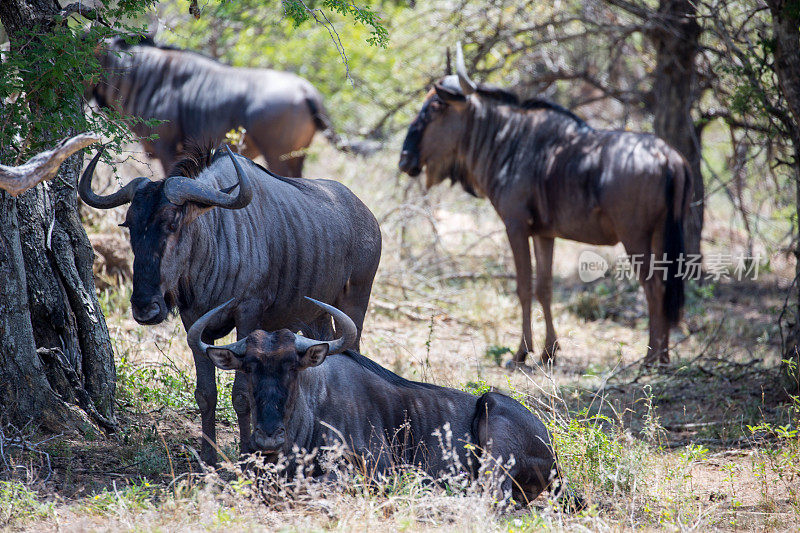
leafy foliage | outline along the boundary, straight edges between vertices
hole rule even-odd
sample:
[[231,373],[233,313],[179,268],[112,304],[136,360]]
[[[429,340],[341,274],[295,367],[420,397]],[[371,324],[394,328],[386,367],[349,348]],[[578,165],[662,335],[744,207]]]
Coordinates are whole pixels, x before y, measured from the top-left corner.
[[337,130],[353,134],[383,137],[404,129],[416,111],[417,106],[433,79],[444,74],[444,45],[431,47],[431,42],[451,41],[449,28],[440,24],[449,4],[433,6],[424,12],[412,11],[401,5],[386,2],[380,5],[380,17],[375,11],[373,20],[391,36],[391,44],[379,37],[371,24],[354,19],[354,15],[330,10],[321,4],[325,18],[318,14],[319,20],[306,20],[299,24],[289,13],[282,17],[276,3],[253,0],[211,3],[202,8],[199,19],[187,15],[188,0],[167,0],[159,4],[159,16],[165,28],[157,37],[157,41],[202,52],[227,64],[243,67],[271,68],[294,73],[307,79],[322,93],[327,110]]
[[[345,0],[322,0],[322,7],[345,16],[351,15],[356,24],[360,23],[370,28],[370,35],[366,40],[369,44],[384,47],[388,44],[388,32],[382,24],[378,15],[366,7],[360,7]],[[329,20],[320,7],[314,9],[312,1],[310,6],[302,0],[288,0],[282,3],[285,15],[293,22],[296,27],[313,18],[318,22],[323,23],[318,17],[317,13],[327,21]]]
[[38,494],[19,481],[4,481],[0,480],[0,527],[5,528],[14,526],[15,522],[33,518],[48,516],[53,511],[53,504],[40,502],[38,498]]
[[130,138],[129,130],[115,113],[86,114],[80,101],[88,87],[100,78],[100,65],[94,53],[105,39],[120,32],[143,33],[143,26],[122,21],[135,20],[151,5],[152,0],[138,1],[126,0],[102,11],[103,18],[114,21],[109,27],[94,21],[86,27],[74,21],[57,21],[49,28],[30,28],[12,38],[10,50],[2,53],[0,64],[0,99],[3,111],[0,126],[0,153],[15,153],[18,161],[49,147],[53,141],[69,132],[94,131],[102,133],[117,143]]
[[553,421],[549,426],[553,437],[553,442],[566,477],[577,487],[593,487],[609,493],[628,493],[634,490],[637,481],[647,466],[647,448],[642,442],[634,440],[622,427],[604,415],[595,415],[590,417],[574,418]]

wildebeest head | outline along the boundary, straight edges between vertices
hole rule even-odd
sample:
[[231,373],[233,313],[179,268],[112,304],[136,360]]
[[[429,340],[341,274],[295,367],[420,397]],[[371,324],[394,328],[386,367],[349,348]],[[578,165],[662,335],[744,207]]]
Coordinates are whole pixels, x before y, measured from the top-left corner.
[[[164,272],[164,265],[179,265],[188,258],[181,256],[188,253],[187,246],[177,246],[183,229],[199,215],[216,206],[232,209],[239,209],[247,206],[252,198],[252,189],[246,173],[226,145],[238,178],[238,183],[228,189],[220,190],[190,178],[181,176],[173,176],[161,181],[151,181],[143,177],[135,179],[116,192],[105,196],[95,194],[90,188],[95,167],[103,150],[98,153],[88,165],[79,183],[78,192],[84,202],[95,208],[106,209],[130,203],[123,226],[128,228],[134,257],[131,305],[134,319],[141,324],[157,324],[165,319],[170,309],[174,307],[178,280],[174,272]],[[239,189],[238,194],[229,194],[237,185]]]
[[446,76],[440,80],[428,94],[420,111],[410,126],[403,144],[399,165],[400,170],[414,177],[419,175],[424,168],[426,172],[426,187],[429,188],[449,177],[453,182],[468,183],[463,175],[464,167],[458,159],[457,147],[467,127],[469,100],[469,96],[475,92],[477,87],[467,74],[460,43],[459,42],[456,55],[457,74]]
[[227,312],[232,310],[233,299],[208,312],[192,325],[188,333],[188,344],[195,353],[202,352],[209,356],[216,366],[224,370],[238,370],[246,373],[255,419],[255,428],[252,435],[252,442],[263,452],[274,455],[284,448],[286,433],[286,422],[292,418],[297,396],[297,385],[300,372],[323,363],[328,355],[337,354],[354,345],[357,337],[357,329],[353,321],[344,313],[338,309],[313,299],[306,298],[331,314],[342,337],[332,341],[322,341],[307,338],[284,329],[273,332],[258,330],[252,332],[247,337],[229,345],[215,346],[204,343],[202,337],[204,329],[216,320],[225,320]]

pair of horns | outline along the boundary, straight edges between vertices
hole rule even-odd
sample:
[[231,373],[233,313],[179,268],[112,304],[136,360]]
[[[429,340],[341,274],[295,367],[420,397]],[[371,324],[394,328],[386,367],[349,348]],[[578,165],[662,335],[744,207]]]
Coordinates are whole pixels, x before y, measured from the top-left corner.
[[[295,348],[298,353],[305,353],[310,347],[325,343],[328,347],[328,355],[340,353],[355,344],[357,337],[357,327],[350,317],[339,309],[306,296],[306,299],[325,310],[333,317],[337,329],[343,335],[338,339],[331,341],[324,341],[308,338],[301,335],[295,334]],[[231,344],[218,346],[209,345],[202,341],[202,334],[207,326],[217,314],[231,309],[234,299],[232,299],[206,313],[192,325],[188,333],[188,344],[195,351],[199,351],[206,354],[209,348],[228,350],[239,357],[244,357],[246,350],[246,338]]]
[[[223,190],[219,190],[192,179],[180,176],[168,177],[164,184],[164,193],[168,200],[174,204],[181,205],[187,202],[192,202],[206,206],[217,206],[230,209],[239,209],[248,205],[252,198],[252,188],[248,177],[228,146],[224,146],[237,173],[239,191],[237,195],[229,194],[236,186]],[[136,178],[114,193],[107,195],[99,195],[93,192],[91,187],[94,171],[97,163],[104,150],[103,146],[89,164],[81,177],[78,187],[79,195],[84,202],[92,207],[103,209],[109,209],[132,201],[137,189],[150,180],[144,177]]]

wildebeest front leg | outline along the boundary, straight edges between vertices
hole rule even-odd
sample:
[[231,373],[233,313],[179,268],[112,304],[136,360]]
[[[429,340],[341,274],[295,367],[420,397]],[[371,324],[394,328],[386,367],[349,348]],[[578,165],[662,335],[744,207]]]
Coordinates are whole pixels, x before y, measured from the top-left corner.
[[536,262],[536,273],[535,294],[537,299],[542,307],[546,329],[545,345],[541,357],[542,363],[547,363],[555,358],[555,354],[558,349],[557,336],[554,328],[551,310],[552,288],[552,267],[554,239],[535,236],[533,237]]
[[517,291],[522,311],[522,339],[519,347],[511,362],[512,366],[524,365],[527,354],[532,348],[531,311],[532,295],[532,270],[529,240],[529,232],[527,226],[520,224],[515,220],[506,221],[506,229],[514,260],[516,273]]
[[251,442],[252,427],[249,390],[248,392],[246,373],[236,370],[232,392],[232,403],[237,416],[237,420],[240,433],[240,454],[246,454],[253,453],[255,450]]
[[[215,415],[217,400],[217,391],[215,377],[216,368],[211,360],[203,353],[193,353],[197,377],[197,384],[195,392],[195,396],[201,415],[202,424],[201,447],[200,457],[206,463],[212,465],[216,464],[217,455],[214,447],[211,443],[216,443],[215,420]],[[210,344],[213,340],[204,340]]]

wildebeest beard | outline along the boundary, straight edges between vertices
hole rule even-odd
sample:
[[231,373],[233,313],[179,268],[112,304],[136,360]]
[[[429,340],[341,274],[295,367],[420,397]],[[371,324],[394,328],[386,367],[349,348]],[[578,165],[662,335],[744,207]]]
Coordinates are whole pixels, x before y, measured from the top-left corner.
[[433,160],[426,162],[426,171],[428,179],[428,183],[433,184],[449,179],[452,185],[460,184],[465,191],[474,197],[480,197],[474,187],[469,173],[466,166],[456,157],[451,159]]

